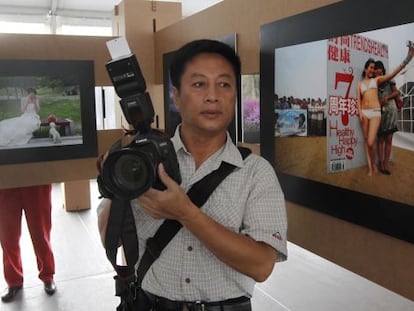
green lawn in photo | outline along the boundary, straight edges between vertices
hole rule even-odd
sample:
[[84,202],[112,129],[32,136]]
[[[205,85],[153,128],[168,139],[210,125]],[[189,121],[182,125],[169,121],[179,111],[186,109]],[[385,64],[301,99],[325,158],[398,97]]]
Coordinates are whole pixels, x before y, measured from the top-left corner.
[[[45,87],[36,89],[40,107],[39,115],[41,120],[46,120],[50,115],[54,115],[59,119],[69,119],[73,121],[75,130],[75,135],[82,135],[81,113],[80,109],[81,107],[79,91],[79,87],[75,87],[57,87],[53,88]],[[0,88],[0,120],[21,116],[20,104],[21,100],[27,94],[23,89],[10,88]],[[34,133],[34,137],[41,137],[48,136],[48,128],[46,127],[40,129]],[[59,131],[64,135],[64,129],[59,129]]]

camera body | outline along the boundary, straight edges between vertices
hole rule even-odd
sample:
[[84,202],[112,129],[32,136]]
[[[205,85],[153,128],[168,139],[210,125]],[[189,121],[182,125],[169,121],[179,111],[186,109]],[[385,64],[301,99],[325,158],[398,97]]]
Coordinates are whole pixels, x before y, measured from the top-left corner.
[[160,180],[157,173],[158,165],[162,163],[168,175],[178,183],[181,183],[181,176],[175,151],[172,142],[160,132],[153,130],[144,134],[138,134],[134,137],[133,141],[126,146],[121,148],[112,148],[108,154],[102,167],[99,179],[99,184],[101,192],[104,196],[130,200],[137,197],[152,187],[160,190],[164,190],[165,186]]
[[182,183],[176,154],[172,143],[169,138],[160,131],[152,129],[151,125],[154,119],[154,111],[150,96],[146,90],[146,84],[137,60],[134,54],[127,55],[110,61],[105,65],[117,94],[121,98],[120,103],[124,115],[129,124],[133,126],[134,130],[128,132],[134,134],[132,142],[123,147],[121,139],[112,146],[100,168],[100,173],[97,179],[100,193],[104,197],[128,200],[134,199],[152,187],[161,190],[165,188],[157,174],[159,163],[163,164],[168,175],[178,183]]

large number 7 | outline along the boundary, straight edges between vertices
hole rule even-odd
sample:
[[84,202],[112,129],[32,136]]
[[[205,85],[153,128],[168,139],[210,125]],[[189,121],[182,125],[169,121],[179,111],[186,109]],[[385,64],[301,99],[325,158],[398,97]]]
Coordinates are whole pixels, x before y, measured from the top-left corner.
[[[342,82],[347,83],[348,83],[348,87],[344,98],[347,99],[348,99],[350,90],[354,77],[353,73],[341,73],[337,72],[335,75],[335,89],[337,89],[338,83]],[[349,116],[348,111],[345,111],[342,115],[341,117],[343,125],[348,125],[349,121]]]

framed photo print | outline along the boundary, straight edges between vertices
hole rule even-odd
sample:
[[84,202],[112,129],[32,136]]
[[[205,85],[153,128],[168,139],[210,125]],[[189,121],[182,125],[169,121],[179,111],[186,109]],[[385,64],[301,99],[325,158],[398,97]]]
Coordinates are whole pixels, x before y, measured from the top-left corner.
[[[374,3],[355,1],[343,1],[261,26],[260,76],[261,102],[261,154],[274,165],[288,200],[392,236],[414,244],[414,192],[412,188],[414,149],[414,61],[410,61],[391,81],[402,95],[403,105],[395,114],[395,122],[397,130],[393,131],[388,145],[375,134],[375,162],[379,169],[384,161],[384,154],[388,154],[388,172],[369,170],[367,158],[367,143],[358,108],[358,86],[366,71],[368,61],[380,61],[388,73],[401,64],[407,55],[409,41],[414,40],[414,3],[407,1],[393,1],[378,0]],[[297,135],[298,123],[300,114],[306,115],[306,135]],[[389,117],[384,114],[388,108],[382,107],[375,112],[379,122],[385,122]],[[382,84],[371,86],[377,90],[379,101],[386,86]],[[387,18],[381,18],[386,11]]]
[[94,83],[94,68],[93,61],[61,60],[0,60],[0,164],[11,164],[93,157],[97,155],[97,144]]

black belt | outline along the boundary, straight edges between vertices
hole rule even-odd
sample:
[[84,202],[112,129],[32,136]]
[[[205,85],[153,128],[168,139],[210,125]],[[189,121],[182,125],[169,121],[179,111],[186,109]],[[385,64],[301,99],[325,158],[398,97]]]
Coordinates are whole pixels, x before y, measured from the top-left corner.
[[196,301],[198,302],[175,301],[154,295],[146,291],[147,296],[151,301],[154,307],[153,311],[251,311],[251,307],[250,298],[244,296],[236,298],[215,302],[204,302]]

